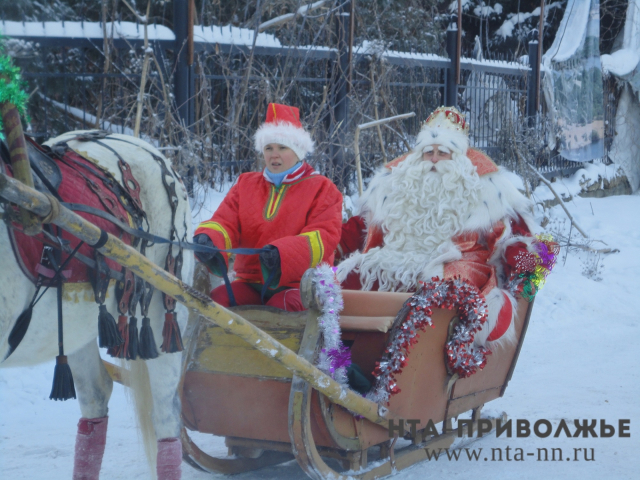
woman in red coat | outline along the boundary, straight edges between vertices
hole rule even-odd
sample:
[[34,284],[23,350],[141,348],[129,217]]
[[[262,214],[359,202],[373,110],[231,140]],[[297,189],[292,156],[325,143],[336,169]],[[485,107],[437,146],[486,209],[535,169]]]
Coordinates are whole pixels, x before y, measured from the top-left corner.
[[[242,305],[263,304],[290,311],[303,311],[299,290],[300,279],[305,271],[323,262],[332,265],[342,226],[342,195],[329,179],[321,175],[303,160],[313,150],[313,140],[301,125],[298,108],[269,103],[265,122],[255,134],[255,149],[264,155],[266,168],[261,172],[244,173],[240,176],[210,220],[200,224],[195,233],[194,242],[222,249],[245,248],[265,248],[260,255],[237,255],[234,264],[236,279],[231,284],[236,303]],[[198,258],[205,263],[215,275],[227,271],[229,253],[197,253]],[[223,284],[211,292],[211,299],[224,306],[232,306],[226,288]],[[265,299],[260,299],[264,284],[269,278],[273,279],[266,289]]]

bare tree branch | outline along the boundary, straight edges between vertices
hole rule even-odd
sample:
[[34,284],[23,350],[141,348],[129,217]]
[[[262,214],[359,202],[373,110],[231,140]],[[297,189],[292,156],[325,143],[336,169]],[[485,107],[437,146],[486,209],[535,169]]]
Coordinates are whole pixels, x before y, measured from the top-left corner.
[[540,180],[548,187],[563,209],[568,217],[572,224],[581,234],[585,238],[589,238],[584,232],[577,224],[575,220],[568,210],[564,204],[564,202],[554,189],[549,181],[543,176],[529,163],[525,161],[525,165],[527,165],[531,171],[535,173]]

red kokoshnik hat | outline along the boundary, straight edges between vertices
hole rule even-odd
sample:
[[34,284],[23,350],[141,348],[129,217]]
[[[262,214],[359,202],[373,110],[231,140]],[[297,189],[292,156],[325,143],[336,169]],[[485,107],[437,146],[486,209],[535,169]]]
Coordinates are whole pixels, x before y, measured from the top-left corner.
[[307,154],[313,151],[314,143],[307,131],[305,131],[300,121],[299,109],[295,107],[280,104],[270,103],[268,105],[265,123],[260,126],[255,135],[255,150],[262,153],[264,147],[271,143],[284,145],[292,149],[296,154],[299,160],[304,160]]

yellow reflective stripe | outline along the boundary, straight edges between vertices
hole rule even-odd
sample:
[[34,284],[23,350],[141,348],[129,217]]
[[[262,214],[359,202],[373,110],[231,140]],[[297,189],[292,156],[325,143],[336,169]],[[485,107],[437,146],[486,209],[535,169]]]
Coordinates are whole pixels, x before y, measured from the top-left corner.
[[300,236],[306,236],[309,241],[311,252],[311,261],[310,268],[317,266],[322,260],[324,255],[324,248],[319,231],[313,231],[300,234]]
[[220,233],[223,235],[225,243],[225,249],[232,249],[232,244],[230,238],[227,232],[219,223],[211,221],[202,222],[199,226],[199,228],[204,228],[211,229]]
[[271,220],[277,213],[284,197],[286,191],[289,185],[283,185],[277,189],[273,184],[271,187],[269,199],[265,207],[264,216],[265,220]]

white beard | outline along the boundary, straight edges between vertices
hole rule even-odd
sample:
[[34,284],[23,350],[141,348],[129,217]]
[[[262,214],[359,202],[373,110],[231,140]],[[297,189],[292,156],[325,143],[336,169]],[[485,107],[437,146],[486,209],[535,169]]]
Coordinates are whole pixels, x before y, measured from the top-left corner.
[[453,159],[437,162],[423,161],[421,152],[415,152],[393,169],[380,172],[374,177],[362,198],[362,214],[367,220],[368,226],[379,225],[384,233],[384,246],[372,249],[366,253],[357,253],[338,266],[338,279],[342,282],[351,271],[359,272],[363,290],[370,290],[377,279],[380,291],[414,291],[419,280],[429,280],[433,274],[441,274],[436,267],[461,257],[451,238],[461,232],[473,209],[478,203],[481,184],[475,168],[466,156],[454,153]]

